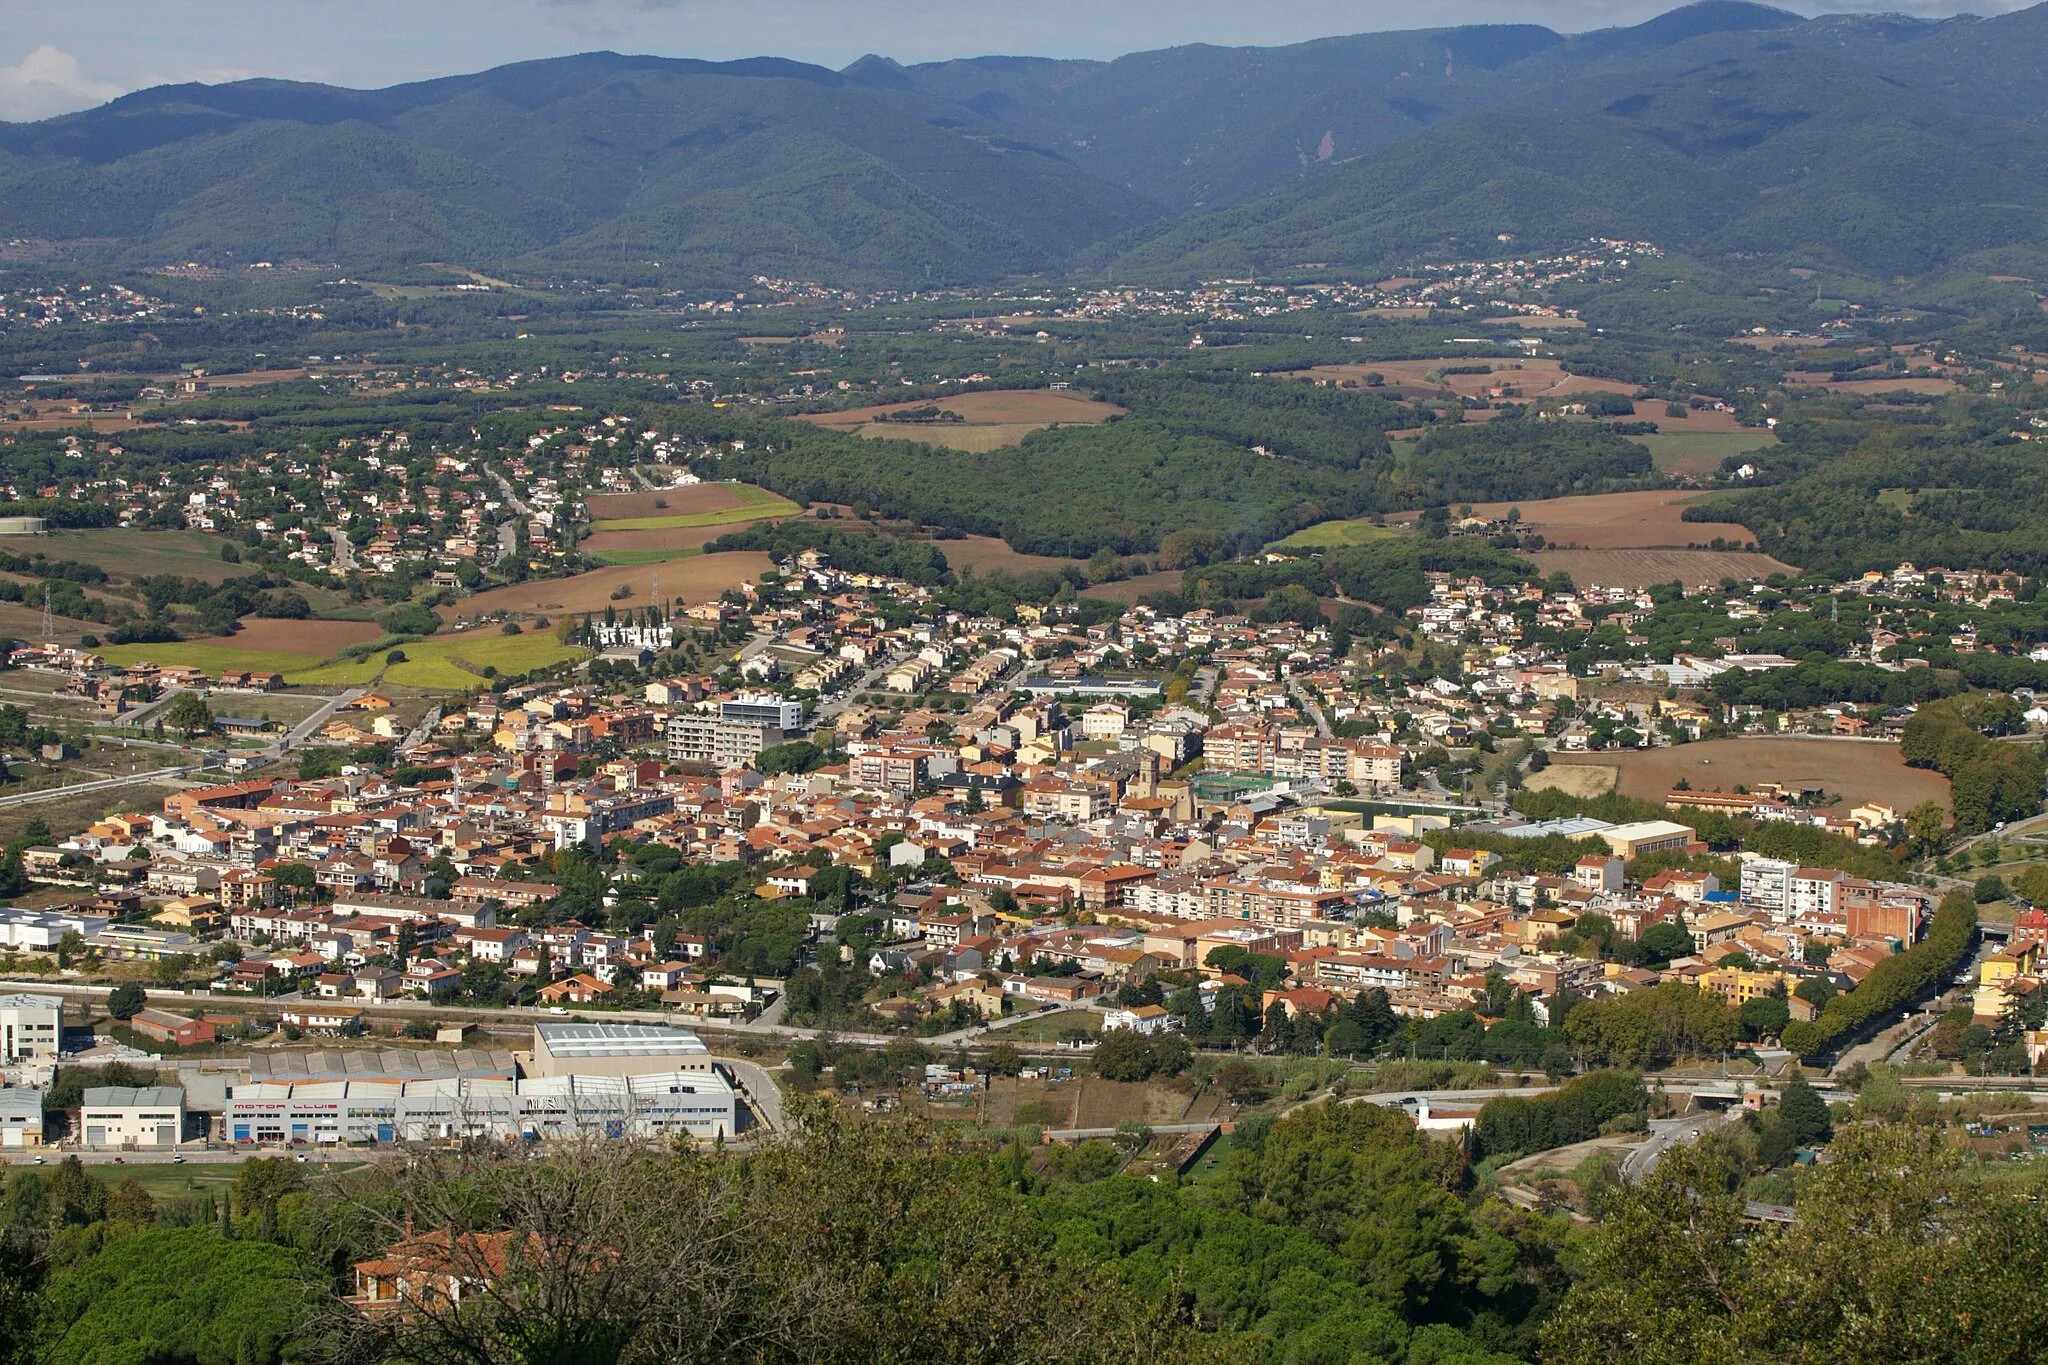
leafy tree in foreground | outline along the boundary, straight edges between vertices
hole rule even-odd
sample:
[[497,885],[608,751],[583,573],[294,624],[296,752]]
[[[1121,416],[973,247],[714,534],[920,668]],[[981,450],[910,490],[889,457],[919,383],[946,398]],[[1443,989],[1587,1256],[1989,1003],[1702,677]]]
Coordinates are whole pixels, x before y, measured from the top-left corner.
[[1802,1180],[1795,1224],[1754,1227],[1743,1223],[1744,1200],[1734,1187],[1739,1164],[1715,1142],[1669,1149],[1649,1178],[1618,1193],[1588,1243],[1580,1279],[1543,1331],[1543,1359],[1573,1365],[1691,1365],[1699,1361],[1912,1361],[1935,1365],[2015,1365],[2035,1361],[2048,1327],[2048,1301],[2035,1291],[2048,1265],[2048,1211],[2017,1182],[1985,1182],[1940,1133],[1880,1125],[1846,1134],[1831,1148],[1832,1160]]
[[109,1240],[103,1248],[53,1275],[42,1303],[39,1359],[49,1365],[100,1365],[115,1362],[177,1361],[203,1365],[264,1365],[281,1360],[307,1306],[306,1268],[295,1251],[261,1242],[224,1240],[205,1227],[146,1231]]

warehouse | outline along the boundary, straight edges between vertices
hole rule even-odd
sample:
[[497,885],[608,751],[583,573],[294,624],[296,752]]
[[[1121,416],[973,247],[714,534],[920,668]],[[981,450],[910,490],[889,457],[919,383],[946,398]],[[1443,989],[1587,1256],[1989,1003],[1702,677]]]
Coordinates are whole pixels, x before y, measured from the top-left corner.
[[735,1134],[737,1105],[733,1087],[719,1072],[678,1072],[630,1077],[563,1075],[516,1081],[473,1078],[443,1078],[413,1081],[272,1081],[230,1087],[224,1135],[239,1145],[347,1145],[400,1141],[550,1139],[569,1137],[656,1138],[687,1136],[706,1140]]
[[90,1148],[167,1148],[175,1146],[181,1138],[185,1114],[184,1093],[179,1086],[153,1086],[145,1087],[94,1087],[83,1090],[81,1117],[85,1145]]
[[523,1068],[528,1076],[543,1077],[566,1075],[621,1077],[682,1071],[695,1074],[714,1070],[714,1059],[694,1031],[664,1026],[609,1022],[547,1021],[535,1024],[532,1061]]

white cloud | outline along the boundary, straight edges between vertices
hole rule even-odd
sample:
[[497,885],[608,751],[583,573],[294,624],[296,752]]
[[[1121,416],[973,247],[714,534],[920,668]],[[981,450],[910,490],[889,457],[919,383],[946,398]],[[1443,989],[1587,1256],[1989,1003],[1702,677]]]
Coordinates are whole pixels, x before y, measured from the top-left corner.
[[0,121],[26,121],[42,119],[98,105],[125,92],[122,87],[88,77],[75,57],[47,43],[35,49],[14,66],[0,67]]

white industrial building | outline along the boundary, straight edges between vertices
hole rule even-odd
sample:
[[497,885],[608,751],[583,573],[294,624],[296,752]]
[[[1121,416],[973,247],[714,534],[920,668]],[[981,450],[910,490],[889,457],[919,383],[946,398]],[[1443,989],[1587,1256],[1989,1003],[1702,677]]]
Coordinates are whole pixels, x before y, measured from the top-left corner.
[[43,1139],[43,1090],[24,1086],[0,1088],[0,1148],[19,1148],[41,1146]]
[[26,1060],[51,1060],[59,1055],[61,1044],[61,997],[22,993],[0,996],[0,1059],[10,1062]]
[[263,1082],[230,1087],[225,1133],[234,1143],[334,1145],[403,1141],[610,1138],[731,1137],[737,1129],[737,1100],[732,1086],[721,1073],[710,1071],[630,1076],[559,1075],[512,1081],[472,1078],[396,1081]]
[[54,952],[66,933],[74,932],[89,940],[101,934],[112,921],[107,915],[43,911],[0,906],[0,946],[19,952]]
[[257,1145],[341,1145],[462,1139],[541,1140],[574,1137],[715,1139],[738,1133],[738,1102],[733,1084],[694,1032],[665,1026],[564,1020],[536,1023],[533,1052],[516,1080],[511,1054],[495,1051],[275,1054],[252,1065],[252,1081],[230,1086],[222,1134],[233,1143]]
[[148,1087],[97,1087],[85,1089],[81,1107],[81,1125],[85,1145],[90,1148],[167,1148],[175,1146],[181,1137],[185,1112],[183,1090],[177,1086],[152,1086]]
[[625,1076],[683,1071],[697,1073],[715,1070],[714,1060],[698,1035],[688,1030],[658,1025],[597,1021],[546,1021],[535,1024],[533,1056],[523,1069],[530,1076],[592,1075]]

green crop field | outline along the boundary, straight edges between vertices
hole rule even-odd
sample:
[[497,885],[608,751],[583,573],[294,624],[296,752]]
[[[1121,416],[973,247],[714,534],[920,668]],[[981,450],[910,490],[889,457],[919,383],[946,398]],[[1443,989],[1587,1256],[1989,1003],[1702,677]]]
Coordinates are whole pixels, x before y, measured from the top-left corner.
[[352,685],[372,682],[381,673],[384,682],[433,690],[467,690],[480,686],[486,679],[463,666],[493,667],[502,673],[515,674],[584,657],[589,651],[560,643],[552,634],[538,633],[511,636],[476,633],[460,636],[438,637],[397,646],[407,658],[401,663],[386,665],[387,650],[377,650],[361,661],[344,658],[300,674],[287,674],[288,682],[312,685]]
[[710,526],[754,521],[767,517],[793,515],[803,510],[794,503],[766,490],[744,485],[729,485],[744,501],[741,506],[697,513],[593,521],[592,526],[595,531],[628,531]]
[[243,565],[226,563],[219,557],[224,539],[198,532],[174,530],[142,530],[127,528],[103,528],[84,530],[57,530],[37,539],[33,545],[53,559],[66,559],[95,564],[111,574],[124,576],[170,574],[215,582],[251,571]]
[[669,562],[699,555],[703,547],[677,547],[673,548],[628,549],[597,552],[590,557],[601,563],[615,565],[632,565]]
[[1778,444],[1778,437],[1768,432],[1744,430],[1694,433],[1676,432],[1630,438],[1650,450],[1654,466],[1659,472],[1701,474],[1717,469],[1726,458],[1769,448]]
[[104,646],[98,652],[107,662],[124,666],[147,662],[161,665],[194,667],[216,675],[222,671],[236,669],[280,672],[288,675],[320,665],[326,656],[245,649],[229,645],[190,641]]
[[1377,525],[1367,520],[1336,520],[1318,523],[1302,529],[1275,543],[1275,547],[1310,548],[1335,548],[1362,545],[1405,534],[1396,528]]
[[504,635],[476,634],[456,637],[440,637],[401,646],[406,662],[386,666],[387,650],[377,650],[362,659],[241,649],[234,646],[191,641],[106,647],[100,652],[109,662],[124,665],[144,662],[195,667],[214,675],[225,669],[280,671],[291,685],[340,686],[368,684],[381,676],[390,683],[439,690],[468,690],[484,682],[483,676],[460,666],[455,660],[514,674],[583,657],[588,651],[562,644],[552,634]]

